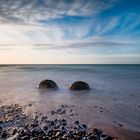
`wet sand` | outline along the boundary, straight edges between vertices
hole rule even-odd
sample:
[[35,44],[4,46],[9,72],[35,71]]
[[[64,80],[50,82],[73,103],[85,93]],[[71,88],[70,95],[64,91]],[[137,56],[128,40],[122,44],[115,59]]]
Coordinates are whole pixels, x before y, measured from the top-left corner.
[[[95,118],[89,115],[88,113],[86,114],[83,111],[83,115],[79,113],[77,113],[81,111],[77,111],[77,107],[74,105],[69,105],[65,104],[57,106],[54,110],[49,110],[45,113],[35,108],[34,104],[30,103],[29,104],[22,106],[17,104],[7,105],[2,105],[1,103],[0,112],[0,135],[1,139],[7,139],[11,140],[18,139],[28,139],[35,138],[40,139],[40,140],[44,138],[41,136],[37,138],[36,136],[30,136],[30,138],[26,133],[23,135],[21,134],[23,130],[26,131],[26,129],[33,130],[32,125],[35,125],[34,129],[37,127],[42,128],[36,132],[42,135],[42,131],[45,132],[44,127],[47,123],[51,121],[53,122],[58,121],[56,124],[60,121],[60,122],[64,120],[67,124],[67,131],[71,131],[75,126],[75,122],[76,122],[80,123],[77,125],[81,126],[82,124],[86,125],[86,134],[89,135],[93,129],[97,131],[97,134],[94,132],[95,136],[98,134],[98,136],[97,140],[139,140],[140,138],[140,132],[129,130],[123,126],[123,124],[114,121],[112,125],[110,124],[104,123],[100,121],[100,117]],[[94,106],[94,108],[98,110],[100,112],[104,111],[104,108],[99,106]],[[60,136],[55,138],[53,139],[56,139],[63,138]],[[83,119],[83,116],[85,119],[86,115],[89,120]],[[101,137],[101,134],[106,136],[105,138]],[[80,137],[84,139],[84,135]],[[77,138],[70,138],[73,139],[79,139]],[[25,126],[27,126],[28,125],[27,129]],[[88,136],[87,139],[90,139]],[[37,125],[36,127],[36,123],[37,121]],[[82,129],[82,133],[84,133],[83,131]],[[12,132],[15,131],[16,129],[16,132]],[[57,133],[54,134],[57,135]]]

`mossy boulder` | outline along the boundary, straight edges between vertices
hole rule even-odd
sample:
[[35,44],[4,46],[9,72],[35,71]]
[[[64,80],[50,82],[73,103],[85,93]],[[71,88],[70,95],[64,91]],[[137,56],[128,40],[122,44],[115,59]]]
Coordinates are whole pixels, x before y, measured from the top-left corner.
[[57,89],[58,88],[57,84],[52,80],[46,79],[42,81],[39,83],[39,89]]
[[76,81],[70,85],[69,89],[72,90],[90,90],[90,85],[89,87],[88,83],[81,81]]

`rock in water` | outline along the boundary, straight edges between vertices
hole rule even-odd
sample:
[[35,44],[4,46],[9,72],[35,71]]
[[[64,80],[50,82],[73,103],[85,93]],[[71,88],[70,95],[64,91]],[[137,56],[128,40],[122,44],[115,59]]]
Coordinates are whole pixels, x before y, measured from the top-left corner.
[[48,79],[41,81],[39,84],[39,88],[42,89],[57,89],[58,87],[56,83],[52,80],[49,80]]
[[71,90],[90,90],[90,89],[89,85],[85,82],[81,81],[77,81],[73,83],[72,83],[69,88]]

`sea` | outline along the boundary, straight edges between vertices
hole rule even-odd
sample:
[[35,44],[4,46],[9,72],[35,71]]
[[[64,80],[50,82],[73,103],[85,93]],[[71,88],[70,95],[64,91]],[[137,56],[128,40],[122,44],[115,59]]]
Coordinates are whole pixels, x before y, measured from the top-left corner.
[[[112,124],[117,122],[123,124],[123,126],[132,130],[139,130],[140,126],[140,65],[97,65],[93,64],[81,65],[49,65],[42,64],[38,65],[0,65],[0,105],[11,104],[17,103],[22,105],[33,104],[34,106],[33,110],[37,109],[42,112],[46,112],[51,109],[63,104],[74,105],[76,109],[76,111],[80,114],[79,118],[84,121],[90,124],[93,120],[94,123],[99,122]],[[49,79],[54,80],[57,84],[60,89],[51,91],[49,90],[41,92],[38,88],[38,84],[45,79]],[[69,86],[75,81],[80,81],[78,80],[87,82],[90,86],[91,90],[89,91],[70,91]],[[97,108],[103,108],[102,112]]]

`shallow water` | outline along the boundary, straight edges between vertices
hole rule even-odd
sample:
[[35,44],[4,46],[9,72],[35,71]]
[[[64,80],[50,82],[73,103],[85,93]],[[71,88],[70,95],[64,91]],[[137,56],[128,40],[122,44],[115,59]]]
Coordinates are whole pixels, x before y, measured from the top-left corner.
[[[0,65],[0,96],[1,104],[5,104],[18,103],[24,105],[30,103],[35,104],[33,110],[38,109],[42,112],[45,112],[62,104],[66,104],[75,105],[75,110],[80,114],[79,117],[81,120],[86,122],[90,124],[98,122],[110,123],[113,124],[113,121],[117,121],[118,123],[122,123],[125,127],[134,130],[139,130],[140,126],[140,102],[140,65]],[[59,86],[59,90],[55,91],[48,91],[42,94],[37,88],[37,86],[40,81],[46,79],[51,79],[55,81]],[[68,89],[69,85],[76,80],[81,80],[86,81],[90,86],[92,91],[73,92]],[[102,107],[104,111],[100,112],[100,107]],[[96,109],[95,106],[99,106]]]

